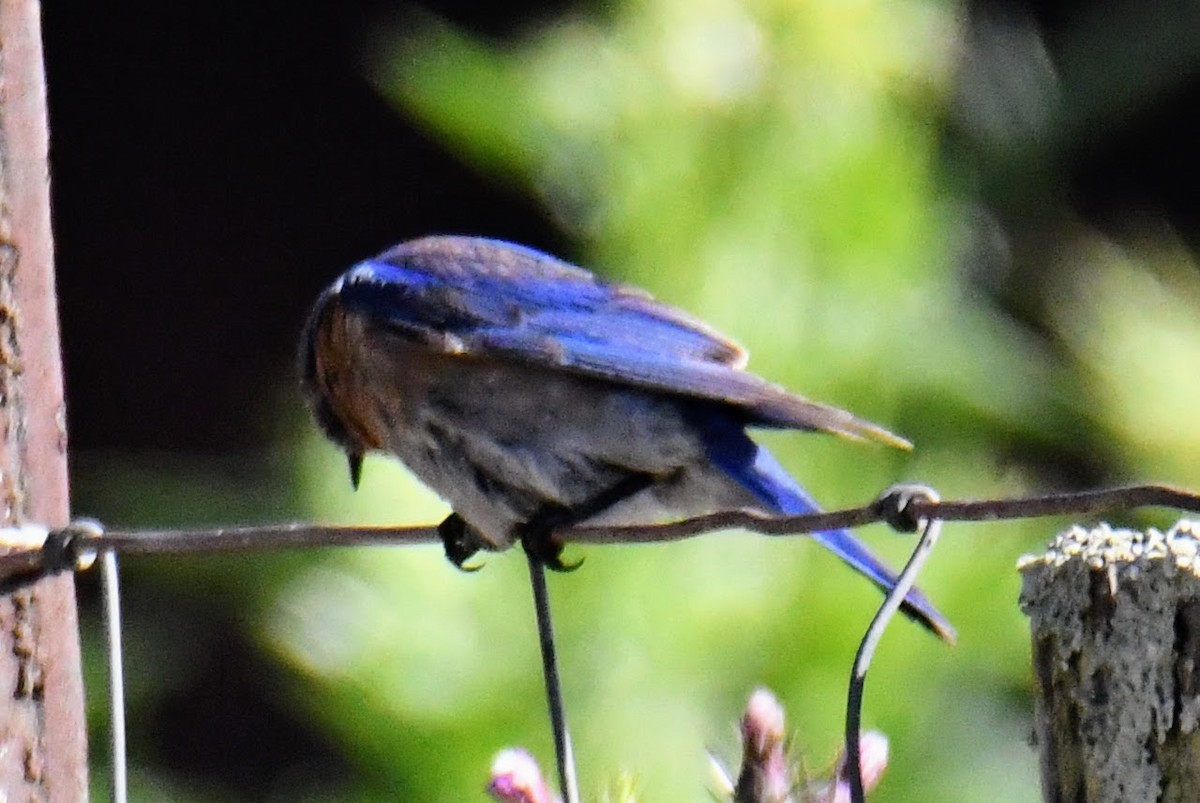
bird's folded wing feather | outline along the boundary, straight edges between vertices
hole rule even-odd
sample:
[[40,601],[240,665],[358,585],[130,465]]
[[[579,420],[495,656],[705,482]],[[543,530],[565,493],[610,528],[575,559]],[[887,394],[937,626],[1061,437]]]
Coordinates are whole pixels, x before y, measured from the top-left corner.
[[480,256],[480,265],[466,272],[459,263],[393,252],[355,266],[344,278],[339,295],[346,306],[364,312],[400,336],[449,353],[520,361],[667,393],[734,404],[744,411],[748,423],[817,430],[904,446],[908,443],[879,427],[838,408],[806,400],[743,370],[746,353],[735,343],[699,321],[634,289],[603,282],[585,271],[529,249],[520,249],[516,257],[538,261],[534,267],[509,264]]

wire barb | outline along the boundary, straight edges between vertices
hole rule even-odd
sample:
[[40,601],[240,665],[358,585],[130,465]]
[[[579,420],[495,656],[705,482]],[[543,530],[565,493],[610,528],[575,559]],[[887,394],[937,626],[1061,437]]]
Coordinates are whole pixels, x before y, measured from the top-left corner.
[[551,610],[544,563],[533,551],[527,548],[526,552],[529,568],[543,667],[544,682],[555,748],[560,790],[565,803],[579,803],[579,793],[571,739],[567,724],[551,616]]
[[0,546],[14,551],[0,555],[0,594],[8,594],[48,576],[65,571],[83,571],[92,567],[97,555],[95,544],[103,534],[103,527],[96,520],[80,518],[61,528],[51,530],[43,525],[27,523],[12,527],[0,528]]
[[[875,651],[886,629],[911,589],[915,586],[917,577],[937,542],[942,522],[935,518],[913,519],[916,528],[922,529],[922,534],[909,559],[869,625],[856,653],[848,689],[844,739],[845,743],[846,766],[852,803],[864,803],[865,795],[861,761],[861,718],[866,676]],[[890,517],[885,520],[906,526],[913,511],[923,506],[936,508],[939,498],[937,492],[931,488],[914,485],[899,485],[889,489],[873,504]]]
[[123,658],[118,561],[115,553],[105,550],[101,556],[103,574],[104,622],[106,631],[110,719],[111,803],[127,803],[128,795]]

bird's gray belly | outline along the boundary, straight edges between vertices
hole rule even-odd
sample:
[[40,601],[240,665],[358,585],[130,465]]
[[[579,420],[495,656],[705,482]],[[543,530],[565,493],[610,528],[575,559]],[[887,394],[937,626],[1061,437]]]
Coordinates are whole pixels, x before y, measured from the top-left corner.
[[483,360],[461,360],[429,386],[422,404],[415,406],[406,426],[393,426],[388,446],[421,479],[443,497],[494,548],[504,548],[514,541],[514,528],[550,506],[568,509],[585,503],[634,475],[650,475],[652,486],[593,519],[610,523],[645,523],[696,511],[695,494],[714,497],[699,506],[707,511],[729,506],[730,484],[712,479],[701,437],[674,398],[565,373]]

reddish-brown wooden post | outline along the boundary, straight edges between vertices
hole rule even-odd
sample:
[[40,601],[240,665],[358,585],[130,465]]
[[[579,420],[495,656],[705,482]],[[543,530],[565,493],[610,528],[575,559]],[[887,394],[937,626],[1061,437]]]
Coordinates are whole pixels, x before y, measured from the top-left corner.
[[[0,523],[39,522],[58,527],[68,520],[65,412],[55,294],[49,200],[48,136],[39,3],[34,0],[0,0]],[[66,573],[0,599],[0,800],[83,801],[87,797],[86,742],[77,619],[72,575]]]

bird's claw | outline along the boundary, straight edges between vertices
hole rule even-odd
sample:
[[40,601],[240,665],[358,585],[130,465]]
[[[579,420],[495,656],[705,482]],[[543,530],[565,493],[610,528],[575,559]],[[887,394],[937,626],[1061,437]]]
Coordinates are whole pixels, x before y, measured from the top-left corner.
[[468,566],[465,562],[478,552],[478,536],[459,514],[452,513],[438,525],[437,530],[443,544],[446,557],[456,568],[466,572],[475,572],[482,568],[482,564]]
[[551,570],[559,572],[572,572],[579,568],[584,562],[583,558],[569,563],[562,560],[563,545],[555,539],[551,533],[543,531],[525,533],[520,539],[523,547],[528,555],[542,565]]

